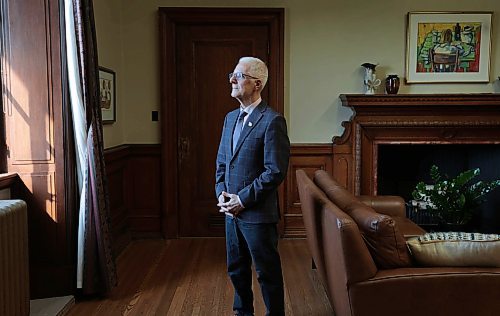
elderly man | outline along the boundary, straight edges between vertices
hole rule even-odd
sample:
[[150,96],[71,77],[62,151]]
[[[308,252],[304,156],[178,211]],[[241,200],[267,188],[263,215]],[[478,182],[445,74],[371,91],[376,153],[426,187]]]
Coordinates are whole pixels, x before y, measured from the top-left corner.
[[231,96],[239,101],[240,107],[226,114],[216,162],[216,194],[218,198],[220,210],[226,214],[226,235],[227,269],[235,291],[233,309],[236,315],[254,315],[251,265],[253,260],[257,274],[268,315],[284,315],[284,295],[281,265],[278,249],[278,237],[277,225],[279,214],[277,188],[284,179],[287,171],[290,151],[290,144],[287,134],[286,122],[283,116],[272,109],[261,98],[261,93],[267,81],[268,75],[267,65],[259,59],[252,57],[242,57],[228,78],[232,88]]

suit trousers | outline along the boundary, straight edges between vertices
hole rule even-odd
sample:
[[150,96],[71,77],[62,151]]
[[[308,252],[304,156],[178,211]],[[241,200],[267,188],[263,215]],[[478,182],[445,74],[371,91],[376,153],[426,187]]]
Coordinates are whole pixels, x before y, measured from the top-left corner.
[[278,250],[278,241],[279,237],[276,224],[274,223],[247,223],[243,222],[237,218],[226,217],[225,225],[226,233],[227,270],[235,291],[233,306],[233,310],[239,315],[253,315],[254,311],[253,303],[252,280],[252,273],[251,266],[253,261],[262,293],[263,298],[267,311],[266,315],[284,315],[284,294],[281,262]]

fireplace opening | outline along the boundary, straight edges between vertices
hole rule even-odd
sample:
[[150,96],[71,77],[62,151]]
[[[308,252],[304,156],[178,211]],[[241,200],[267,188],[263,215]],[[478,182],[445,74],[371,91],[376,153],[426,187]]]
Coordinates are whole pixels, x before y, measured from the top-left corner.
[[[417,182],[422,181],[430,183],[429,171],[432,165],[437,165],[441,172],[453,177],[465,170],[479,167],[482,173],[475,179],[488,181],[500,179],[500,145],[492,144],[386,144],[378,146],[377,171],[377,195],[398,195],[403,197],[407,202],[412,200],[411,194]],[[500,233],[500,187],[486,195],[486,202],[481,205],[471,223],[473,230],[485,233]]]

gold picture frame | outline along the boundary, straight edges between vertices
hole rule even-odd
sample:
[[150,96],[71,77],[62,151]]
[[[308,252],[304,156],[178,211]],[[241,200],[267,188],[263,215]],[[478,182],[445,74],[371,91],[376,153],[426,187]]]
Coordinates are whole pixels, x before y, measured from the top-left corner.
[[492,12],[409,12],[407,22],[406,63],[406,71],[405,82],[410,83],[423,83],[490,82],[490,60],[491,44]]

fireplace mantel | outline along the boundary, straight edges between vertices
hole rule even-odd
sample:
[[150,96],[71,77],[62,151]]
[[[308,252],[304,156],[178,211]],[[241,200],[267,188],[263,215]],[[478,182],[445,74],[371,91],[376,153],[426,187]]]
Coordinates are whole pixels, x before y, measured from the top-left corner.
[[356,194],[377,194],[377,168],[378,146],[384,144],[500,144],[500,94],[450,94],[374,95],[342,94],[340,98],[343,106],[350,107],[354,113],[350,120],[342,123],[345,129],[341,137],[333,137],[333,147],[334,177],[351,191]]

